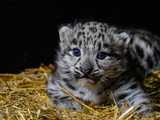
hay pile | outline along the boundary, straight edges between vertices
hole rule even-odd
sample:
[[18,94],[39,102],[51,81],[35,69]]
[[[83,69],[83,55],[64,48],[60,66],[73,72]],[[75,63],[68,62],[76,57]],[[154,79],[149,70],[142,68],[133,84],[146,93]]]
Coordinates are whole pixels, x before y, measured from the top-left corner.
[[[119,115],[118,108],[114,105],[107,106],[103,107],[99,107],[91,105],[88,106],[81,102],[82,103],[84,108],[84,112],[79,112],[71,111],[63,109],[58,109],[54,108],[48,99],[48,98],[45,91],[45,84],[48,76],[47,76],[50,71],[51,71],[48,67],[44,66],[41,66],[41,67],[33,69],[27,69],[23,72],[18,74],[0,74],[0,120],[119,120],[123,120],[124,118],[129,120],[130,117],[134,115],[132,114],[134,113],[128,114],[133,111],[127,112],[127,118],[125,114],[119,117]],[[159,83],[154,85],[155,86],[160,85],[160,71],[156,72],[149,76],[146,80],[151,80],[155,77],[158,82],[159,79]],[[160,103],[160,91],[154,100],[158,103]],[[156,115],[155,120],[160,120],[160,113],[157,112]],[[151,88],[157,89],[152,86],[152,84],[156,82],[150,82],[150,83],[151,84],[146,87]],[[152,118],[146,118],[143,120],[154,120],[153,116]],[[151,91],[154,95],[158,93],[154,91]],[[138,119],[140,118],[136,117],[133,119],[140,120]],[[81,101],[76,101],[79,102]]]

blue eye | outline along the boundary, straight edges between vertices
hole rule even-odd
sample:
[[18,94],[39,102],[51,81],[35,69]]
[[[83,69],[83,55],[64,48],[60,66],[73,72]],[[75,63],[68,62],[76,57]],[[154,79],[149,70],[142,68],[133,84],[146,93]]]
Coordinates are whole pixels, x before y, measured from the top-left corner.
[[104,60],[107,55],[108,57],[108,53],[104,52],[99,52],[97,55],[97,59],[103,60],[103,58]]
[[73,55],[77,57],[78,57],[82,54],[81,53],[79,48],[73,48],[72,51],[73,51]]

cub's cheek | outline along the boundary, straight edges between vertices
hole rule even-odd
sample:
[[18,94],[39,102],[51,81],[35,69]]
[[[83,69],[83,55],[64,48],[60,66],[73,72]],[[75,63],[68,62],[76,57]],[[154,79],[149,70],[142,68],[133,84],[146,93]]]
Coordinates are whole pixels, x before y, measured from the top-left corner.
[[106,70],[111,68],[112,66],[113,68],[113,64],[110,62],[106,62],[102,63],[99,63],[98,66],[100,69]]
[[71,69],[70,70],[74,75],[75,73],[75,71],[73,66],[72,66],[67,69]]

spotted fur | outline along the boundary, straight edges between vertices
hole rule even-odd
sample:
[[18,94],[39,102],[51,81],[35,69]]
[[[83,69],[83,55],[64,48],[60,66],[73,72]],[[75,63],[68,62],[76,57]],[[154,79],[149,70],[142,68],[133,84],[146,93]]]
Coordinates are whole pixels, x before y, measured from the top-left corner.
[[[141,30],[129,30],[118,28],[114,26],[109,26],[108,24],[99,22],[88,22],[84,23],[78,23],[74,25],[63,26],[59,29],[60,43],[60,49],[57,53],[57,58],[56,62],[57,66],[56,72],[52,74],[49,78],[47,86],[47,92],[53,103],[60,107],[79,110],[82,107],[74,101],[71,101],[71,97],[67,95],[61,90],[61,85],[76,97],[84,101],[89,101],[96,104],[102,104],[107,103],[111,99],[109,96],[111,90],[117,101],[119,107],[122,108],[124,103],[127,101],[130,106],[134,105],[138,108],[138,112],[146,115],[152,111],[152,107],[150,103],[150,99],[143,89],[141,82],[144,78],[155,66],[159,64],[160,60],[160,39],[156,36],[148,32]],[[102,51],[105,52],[106,56],[104,59],[97,59],[97,54]],[[72,53],[74,48],[78,48],[80,51],[80,56],[76,56]]]

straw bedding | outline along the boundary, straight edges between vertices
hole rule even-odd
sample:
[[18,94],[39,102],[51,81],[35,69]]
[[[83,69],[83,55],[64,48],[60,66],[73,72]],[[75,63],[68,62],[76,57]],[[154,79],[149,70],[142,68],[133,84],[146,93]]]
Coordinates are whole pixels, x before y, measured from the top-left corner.
[[[41,66],[38,68],[27,69],[22,72],[18,74],[0,74],[0,120],[127,120],[131,119],[140,120],[139,116],[134,115],[136,114],[136,113],[133,108],[129,108],[127,112],[121,115],[119,114],[119,110],[116,106],[115,104],[107,106],[96,106],[89,103],[84,103],[73,96],[73,100],[82,104],[84,110],[85,111],[81,112],[72,111],[64,109],[58,109],[53,106],[49,100],[46,94],[45,86],[47,79],[48,75],[51,71],[51,68],[47,66]],[[154,101],[155,106],[160,107],[160,71],[157,70],[149,75],[145,80],[144,82],[146,89],[153,97],[154,95]],[[140,118],[143,120],[160,120],[160,112],[154,112],[153,116],[149,118]]]

